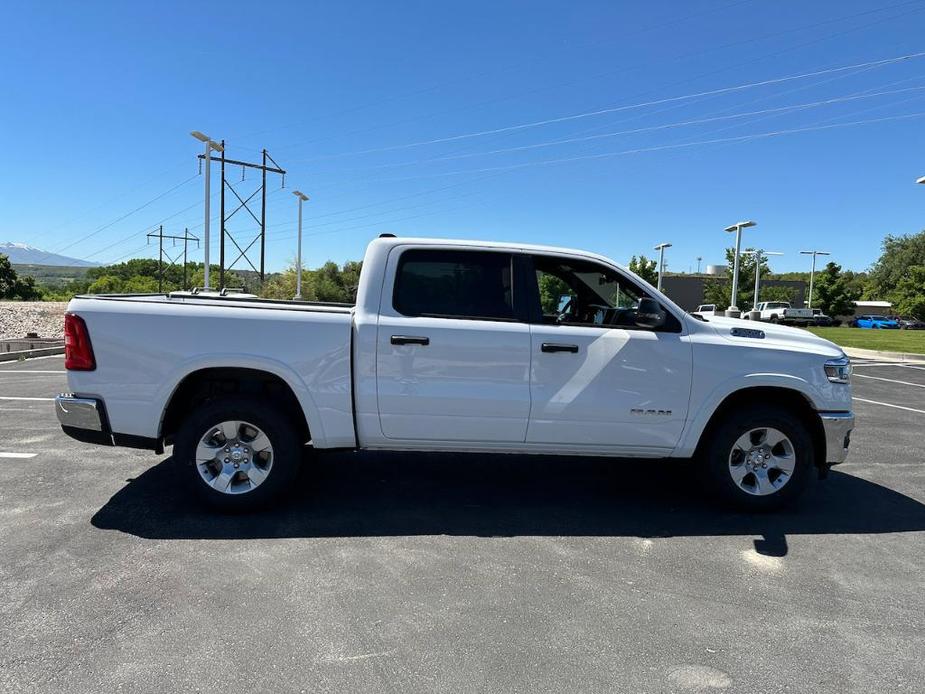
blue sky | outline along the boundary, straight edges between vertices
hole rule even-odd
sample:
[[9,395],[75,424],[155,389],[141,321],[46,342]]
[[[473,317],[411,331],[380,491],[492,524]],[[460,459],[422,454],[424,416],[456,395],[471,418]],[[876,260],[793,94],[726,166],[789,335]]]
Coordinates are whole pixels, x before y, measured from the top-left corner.
[[[802,248],[822,248],[848,268],[863,269],[877,258],[883,235],[916,232],[925,226],[925,187],[913,184],[925,171],[925,56],[873,65],[869,64],[925,51],[925,2],[894,0],[863,2],[700,0],[684,2],[604,2],[24,3],[7,5],[0,31],[3,99],[0,103],[0,138],[6,162],[0,173],[0,238],[105,263],[147,253],[144,234],[161,222],[170,233],[202,233],[202,180],[195,160],[201,146],[188,134],[194,128],[226,140],[228,157],[254,161],[264,146],[289,175],[269,183],[267,266],[279,270],[295,255],[296,187],[306,192],[304,256],[307,265],[361,258],[366,243],[380,232],[559,244],[590,249],[623,261],[668,240],[668,269],[682,271],[720,260],[731,239],[721,229],[745,217],[759,221],[745,242],[785,254],[770,263],[775,271],[809,269]],[[229,226],[244,245],[254,234],[241,213]],[[256,179],[228,174],[241,194],[250,194]]]

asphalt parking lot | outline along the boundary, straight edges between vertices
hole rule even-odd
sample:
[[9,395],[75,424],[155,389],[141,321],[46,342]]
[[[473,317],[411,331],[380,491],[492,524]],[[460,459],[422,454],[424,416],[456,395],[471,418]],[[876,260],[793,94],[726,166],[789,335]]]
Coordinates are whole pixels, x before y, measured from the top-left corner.
[[925,689],[925,455],[925,367],[859,363],[854,380],[858,421],[850,456],[795,509],[774,515],[750,516],[716,510],[694,493],[690,471],[664,463],[524,457],[337,453],[313,460],[284,507],[259,516],[223,517],[199,510],[179,482],[167,455],[78,444],[60,433],[49,398],[66,387],[61,357],[0,366],[0,692],[204,691],[356,692],[360,691],[907,692]]

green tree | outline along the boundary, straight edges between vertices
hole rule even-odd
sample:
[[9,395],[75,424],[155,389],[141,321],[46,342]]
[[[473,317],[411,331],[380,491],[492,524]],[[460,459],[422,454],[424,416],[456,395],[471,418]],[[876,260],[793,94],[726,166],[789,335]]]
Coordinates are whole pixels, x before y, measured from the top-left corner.
[[882,244],[882,254],[870,270],[870,284],[868,288],[868,294],[871,298],[880,299],[889,299],[897,289],[901,281],[909,277],[910,268],[917,266],[925,266],[925,230],[916,234],[901,236],[887,235]]
[[35,285],[34,279],[30,276],[20,278],[10,263],[6,255],[0,254],[0,299],[36,300],[41,298],[41,292]]
[[704,288],[704,296],[702,304],[714,304],[717,311],[725,311],[729,306],[729,302],[731,290],[731,283],[729,280],[714,278],[710,278],[705,281]]
[[557,314],[559,309],[560,300],[563,295],[572,294],[572,291],[564,281],[553,275],[546,273],[539,273],[538,283],[542,310],[543,314],[550,315]]
[[[784,285],[767,285],[763,284],[760,288],[760,294],[759,298],[760,302],[780,301],[791,303],[795,301],[797,292],[796,288]],[[746,307],[749,309],[754,305],[754,300]]]
[[816,308],[821,309],[824,314],[834,317],[851,315],[855,312],[853,302],[860,297],[860,290],[852,287],[842,271],[841,266],[834,262],[829,262],[825,267],[816,277],[814,283],[814,295],[812,301]]
[[[303,300],[344,303],[355,303],[362,262],[350,261],[340,266],[330,260],[321,267],[315,270],[302,270],[302,296]],[[294,264],[286,270],[269,278],[260,293],[264,298],[283,299],[292,299],[296,289],[296,274]]]
[[650,260],[646,256],[642,255],[638,257],[634,255],[631,259],[628,266],[629,270],[653,286],[657,284],[657,260],[654,259]]
[[902,315],[910,315],[920,319],[925,319],[925,264],[908,267],[906,272],[900,279],[895,289],[890,295],[895,311]]

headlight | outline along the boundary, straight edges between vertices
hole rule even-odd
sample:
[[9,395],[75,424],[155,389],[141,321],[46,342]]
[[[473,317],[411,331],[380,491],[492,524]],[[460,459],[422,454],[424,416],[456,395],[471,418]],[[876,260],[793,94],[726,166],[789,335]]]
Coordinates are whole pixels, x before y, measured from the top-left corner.
[[824,369],[829,382],[845,384],[849,383],[852,371],[851,360],[846,356],[839,358],[829,360],[825,362]]

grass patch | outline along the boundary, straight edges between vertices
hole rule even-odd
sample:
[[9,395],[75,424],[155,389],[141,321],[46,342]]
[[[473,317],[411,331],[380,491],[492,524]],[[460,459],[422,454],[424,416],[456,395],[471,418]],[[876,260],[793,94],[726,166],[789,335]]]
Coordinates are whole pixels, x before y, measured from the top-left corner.
[[807,329],[815,334],[831,341],[840,346],[874,350],[925,354],[925,331],[885,330],[865,329],[841,327],[815,327]]

